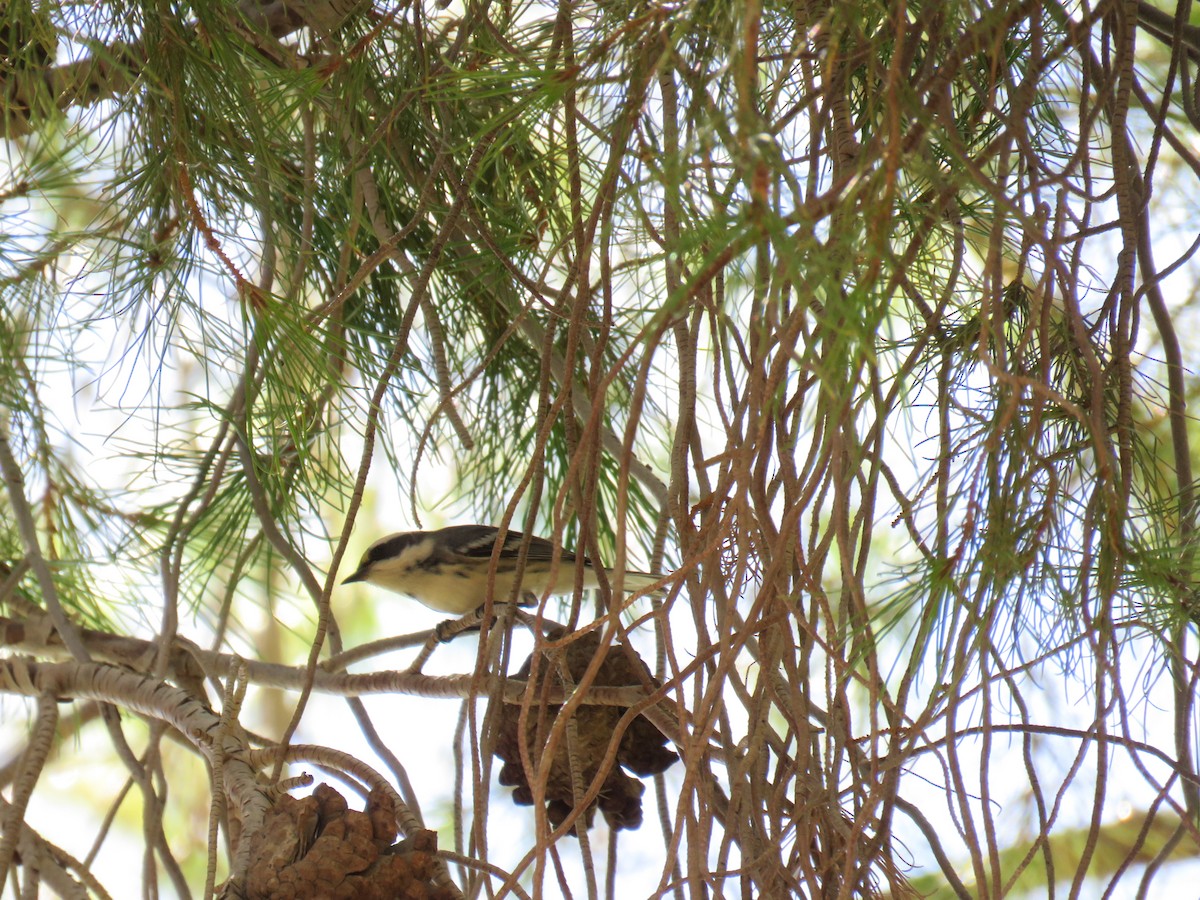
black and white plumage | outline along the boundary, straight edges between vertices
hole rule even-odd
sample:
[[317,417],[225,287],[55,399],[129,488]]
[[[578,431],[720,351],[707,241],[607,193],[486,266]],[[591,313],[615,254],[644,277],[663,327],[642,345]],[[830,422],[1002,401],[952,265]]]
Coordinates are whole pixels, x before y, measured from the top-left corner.
[[[363,582],[411,596],[432,609],[461,615],[483,606],[486,600],[490,560],[500,532],[496,527],[477,525],[456,525],[433,531],[400,532],[379,539],[366,550],[357,569],[341,583]],[[553,585],[549,581],[554,548],[549,540],[509,530],[505,534],[495,570],[493,602],[507,602],[513,595],[517,562],[523,544],[528,545],[518,601],[535,602],[541,595],[571,593],[575,585],[576,554],[564,548],[559,554]],[[626,571],[621,582],[624,590],[629,592],[652,586],[660,579],[652,574]],[[592,562],[584,561],[583,589],[595,588],[599,581]],[[610,585],[616,581],[616,571],[605,567]]]

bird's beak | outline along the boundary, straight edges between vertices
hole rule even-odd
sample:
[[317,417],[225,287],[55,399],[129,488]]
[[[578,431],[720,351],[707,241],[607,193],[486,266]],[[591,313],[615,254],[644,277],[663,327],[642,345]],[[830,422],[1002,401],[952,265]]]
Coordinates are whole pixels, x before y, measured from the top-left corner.
[[343,585],[352,583],[365,581],[367,573],[365,567],[361,567],[341,582]]

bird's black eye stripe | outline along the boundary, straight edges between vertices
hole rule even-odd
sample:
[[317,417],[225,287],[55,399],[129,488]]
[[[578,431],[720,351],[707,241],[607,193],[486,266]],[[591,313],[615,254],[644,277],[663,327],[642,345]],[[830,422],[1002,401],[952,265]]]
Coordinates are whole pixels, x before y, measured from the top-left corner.
[[424,537],[419,534],[406,533],[393,536],[380,541],[370,547],[367,552],[365,562],[370,563],[397,557],[402,553],[404,549],[417,543]]

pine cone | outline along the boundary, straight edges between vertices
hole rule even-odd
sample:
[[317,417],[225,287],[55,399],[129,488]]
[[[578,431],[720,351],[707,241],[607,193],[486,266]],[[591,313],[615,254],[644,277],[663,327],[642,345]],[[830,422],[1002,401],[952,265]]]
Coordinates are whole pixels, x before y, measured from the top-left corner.
[[[642,823],[642,783],[625,772],[624,768],[641,777],[662,773],[679,757],[666,747],[667,740],[648,720],[639,716],[621,735],[614,764],[606,775],[596,802],[581,815],[586,827],[591,825],[597,805],[612,829],[635,829]],[[585,791],[599,772],[625,707],[582,705],[575,710],[575,743],[582,787]],[[513,802],[525,806],[533,803],[533,793],[521,762],[519,738],[520,704],[507,704],[500,714],[495,755],[505,761],[498,775],[500,784],[514,787]],[[559,651],[543,652],[537,682],[529,687],[536,697],[549,676],[549,684],[558,685],[559,660],[564,652],[573,684],[581,680],[599,648],[599,636],[591,631]],[[568,743],[565,737],[559,742],[545,786],[548,819],[554,828],[561,824],[575,807],[568,756]],[[608,647],[594,683],[598,686],[638,686],[654,682],[648,669],[639,658],[619,647]],[[536,765],[561,706],[552,704],[534,704],[526,720],[527,755]],[[528,680],[533,660],[531,655],[516,676]]]

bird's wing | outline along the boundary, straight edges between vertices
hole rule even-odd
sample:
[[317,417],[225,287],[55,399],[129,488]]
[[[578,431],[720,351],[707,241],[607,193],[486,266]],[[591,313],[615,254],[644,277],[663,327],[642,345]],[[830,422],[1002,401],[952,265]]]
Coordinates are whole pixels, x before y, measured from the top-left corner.
[[[445,532],[453,532],[454,544],[462,555],[475,558],[490,558],[497,538],[498,530],[492,526],[474,525],[461,525],[448,527]],[[500,554],[500,559],[517,559],[523,542],[528,541],[528,560],[547,561],[553,558],[553,544],[548,540],[535,536],[527,537],[520,532],[508,530]],[[565,562],[573,562],[576,554],[565,549],[561,552],[560,559]]]
[[[549,561],[553,559],[554,553],[554,546],[551,541],[537,536],[528,537],[528,560]],[[521,533],[510,531],[503,551],[505,555],[511,555],[515,558],[519,553],[524,537]],[[574,561],[576,557],[575,553],[565,548],[560,551],[559,559],[563,562],[569,563]]]

